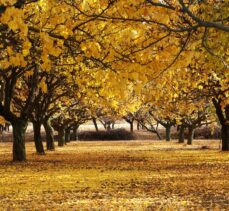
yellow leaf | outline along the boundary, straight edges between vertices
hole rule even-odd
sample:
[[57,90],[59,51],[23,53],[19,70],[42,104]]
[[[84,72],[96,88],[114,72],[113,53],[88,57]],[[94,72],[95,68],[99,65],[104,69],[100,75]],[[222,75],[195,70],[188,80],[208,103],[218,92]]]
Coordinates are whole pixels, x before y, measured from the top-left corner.
[[47,85],[44,79],[42,79],[40,83],[40,87],[43,93],[47,93]]

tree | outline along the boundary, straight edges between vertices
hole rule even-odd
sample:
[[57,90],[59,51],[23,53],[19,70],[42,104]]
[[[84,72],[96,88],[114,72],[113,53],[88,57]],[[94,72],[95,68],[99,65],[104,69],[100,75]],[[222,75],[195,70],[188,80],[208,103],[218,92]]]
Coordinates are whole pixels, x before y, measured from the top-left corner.
[[149,112],[152,117],[156,120],[156,122],[164,127],[166,131],[166,136],[165,134],[166,140],[166,141],[170,141],[171,139],[171,127],[175,125],[176,124],[176,120],[175,119],[168,116],[163,117],[162,115],[161,117],[157,115],[157,113],[151,110]]
[[[118,1],[114,3],[117,8],[121,5],[125,8],[121,13],[114,14],[104,13],[101,18],[118,22],[125,22],[126,28],[133,29],[134,26],[136,38],[140,34],[140,38],[130,44],[126,41],[122,48],[114,48],[118,53],[123,66],[123,61],[128,67],[135,66],[135,70],[140,68],[142,74],[147,76],[148,83],[156,84],[157,89],[160,90],[161,85],[171,81],[172,77],[176,77],[178,84],[182,84],[182,89],[187,92],[194,89],[203,89],[206,96],[211,97],[215,103],[216,113],[221,120],[223,143],[223,150],[228,150],[228,120],[228,67],[227,60],[228,38],[229,34],[228,21],[225,1],[214,1],[214,3],[206,1],[171,1],[147,0],[143,2],[134,1],[124,2]],[[183,83],[187,77],[193,77],[192,83],[188,84]],[[127,65],[128,61],[134,61],[131,65]],[[217,17],[213,19],[212,14]],[[174,97],[171,94],[170,99]],[[156,92],[159,97],[160,93]]]
[[[97,44],[97,51],[94,47],[92,51],[84,52],[83,42],[88,44],[88,40],[84,37],[90,37],[92,36],[83,29],[84,25],[88,24],[88,30],[92,29],[88,19],[80,9],[79,11],[73,2],[69,3],[63,1],[60,3],[56,1],[28,1],[16,1],[2,2],[0,6],[1,22],[1,34],[0,36],[2,53],[0,58],[1,64],[1,80],[5,86],[1,86],[1,92],[4,92],[4,99],[0,105],[0,114],[12,123],[14,133],[13,156],[13,160],[18,161],[22,161],[26,160],[25,151],[25,143],[24,138],[25,132],[29,118],[34,109],[36,96],[40,85],[45,89],[46,83],[41,80],[40,73],[52,71],[53,65],[64,65],[63,59],[56,60],[64,50],[73,59],[79,54],[78,61],[85,58],[81,55],[88,57],[87,65],[91,62],[95,61],[99,50],[99,44]],[[81,2],[81,9],[87,10],[88,5]],[[101,7],[96,7],[92,14],[97,14]],[[75,66],[76,58],[67,63],[74,61],[70,66]],[[74,36],[78,32],[83,32],[82,36]],[[90,44],[96,44],[96,41],[90,41]],[[110,6],[110,1],[104,9]],[[68,76],[68,67],[65,72]]]
[[[157,1],[147,0],[149,7],[147,7],[147,20],[151,21],[164,27],[165,30],[171,32],[170,36],[175,33],[182,39],[185,35],[187,39],[183,41],[180,49],[168,67],[175,70],[182,67],[183,69],[186,67],[188,71],[186,75],[192,75],[193,78],[199,76],[198,80],[193,79],[194,83],[190,86],[184,86],[187,91],[191,88],[198,87],[205,90],[205,96],[210,96],[213,100],[217,115],[220,121],[222,128],[222,151],[229,151],[228,124],[226,123],[228,120],[228,87],[226,84],[228,81],[227,73],[228,66],[225,52],[229,43],[227,42],[229,29],[228,24],[227,14],[224,1],[217,1],[209,4],[205,1],[200,1],[194,2],[180,0],[178,1]],[[153,10],[157,12],[159,10],[165,14],[167,11],[167,23],[154,16],[149,12]],[[214,14],[215,19],[209,14]],[[182,61],[183,57],[186,61]]]
[[[211,98],[213,102],[222,127],[223,150],[229,150],[228,125],[228,70],[227,57],[228,41],[228,30],[227,5],[225,1],[216,1],[210,4],[206,1],[156,1],[151,0],[141,1],[102,0],[96,1],[43,1],[24,1],[2,1],[0,7],[0,39],[1,43],[0,68],[1,93],[0,114],[8,121],[12,123],[14,134],[13,159],[19,161],[25,160],[24,134],[28,121],[35,109],[36,105],[35,101],[40,89],[46,92],[50,74],[43,76],[47,73],[55,73],[57,78],[65,76],[67,84],[77,84],[77,88],[71,85],[72,90],[80,91],[87,96],[84,101],[88,103],[92,115],[97,107],[114,109],[119,116],[137,111],[138,103],[131,104],[130,100],[152,102],[159,108],[166,102],[173,104],[176,96],[196,92],[200,89],[203,96]],[[144,95],[142,89],[153,91]],[[48,119],[45,114],[44,119],[48,126]],[[215,21],[210,14],[215,14]],[[37,122],[39,118],[35,118],[33,122]],[[46,127],[49,133],[50,127]],[[188,78],[189,83],[185,83]]]

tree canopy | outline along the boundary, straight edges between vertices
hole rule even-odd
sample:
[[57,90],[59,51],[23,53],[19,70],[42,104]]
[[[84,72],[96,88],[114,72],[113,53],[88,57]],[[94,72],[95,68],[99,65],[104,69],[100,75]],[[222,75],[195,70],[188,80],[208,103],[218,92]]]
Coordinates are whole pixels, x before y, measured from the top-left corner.
[[14,131],[14,141],[13,154],[14,160],[25,160],[24,133],[29,120],[40,125],[52,118],[60,116],[70,117],[75,115],[74,121],[78,120],[80,115],[84,116],[96,116],[96,110],[101,109],[119,116],[124,116],[132,112],[136,112],[141,106],[149,105],[159,113],[161,118],[165,118],[179,122],[183,118],[185,110],[186,115],[195,116],[195,111],[204,111],[206,105],[214,106],[220,123],[222,127],[223,150],[229,150],[229,90],[228,47],[229,33],[228,5],[227,1],[210,0],[206,1],[174,0],[143,0],[139,1],[133,0],[128,1],[118,0],[52,0],[48,1],[40,0],[1,0],[0,5],[0,72],[1,90],[0,115],[12,124]]

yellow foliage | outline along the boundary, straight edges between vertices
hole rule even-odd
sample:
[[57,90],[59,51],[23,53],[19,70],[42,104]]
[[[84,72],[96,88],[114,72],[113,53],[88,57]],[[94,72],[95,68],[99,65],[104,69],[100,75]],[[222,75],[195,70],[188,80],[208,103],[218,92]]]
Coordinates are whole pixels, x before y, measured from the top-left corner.
[[47,85],[45,81],[45,78],[44,78],[40,81],[39,86],[41,89],[43,93],[47,93]]
[[3,125],[7,122],[4,117],[0,116],[0,125]]

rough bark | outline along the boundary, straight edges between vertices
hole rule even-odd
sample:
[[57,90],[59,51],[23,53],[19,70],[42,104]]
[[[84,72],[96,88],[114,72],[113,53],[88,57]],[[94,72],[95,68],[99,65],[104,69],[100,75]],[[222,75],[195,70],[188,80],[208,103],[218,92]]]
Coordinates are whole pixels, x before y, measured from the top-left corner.
[[79,126],[75,126],[73,127],[72,140],[78,140],[78,130]]
[[65,129],[65,143],[71,142],[70,141],[70,134],[71,136],[70,131],[71,131],[70,128],[66,128],[68,129]]
[[46,146],[47,150],[55,150],[54,137],[53,133],[53,129],[51,125],[50,120],[45,120],[43,123],[44,128],[46,133]]
[[179,143],[184,143],[185,138],[184,135],[185,129],[184,125],[181,125],[179,129]]
[[35,146],[37,154],[44,155],[45,153],[42,140],[41,133],[41,123],[37,121],[35,121],[33,122],[34,138]]
[[218,100],[214,98],[213,101],[213,103],[215,107],[217,116],[221,125],[221,129],[222,145],[222,151],[229,151],[229,105],[226,105],[224,109],[224,112],[223,110],[220,103],[221,103],[220,100]]
[[223,125],[222,126],[221,130],[222,144],[222,151],[229,151],[229,124],[225,124]]
[[192,145],[194,136],[194,131],[195,131],[193,127],[189,127],[188,130],[188,139],[187,143],[188,145]]
[[13,161],[26,161],[25,141],[25,132],[28,124],[27,120],[14,120],[16,121],[12,122],[13,132]]
[[171,139],[171,126],[169,125],[165,127],[166,131],[166,141],[170,141]]
[[5,96],[5,91],[4,93],[5,89],[5,82],[4,81],[0,81],[1,88],[0,91],[0,101],[2,102],[4,100]]
[[58,131],[58,146],[62,147],[63,146],[65,145],[65,129],[63,128],[59,128]]

